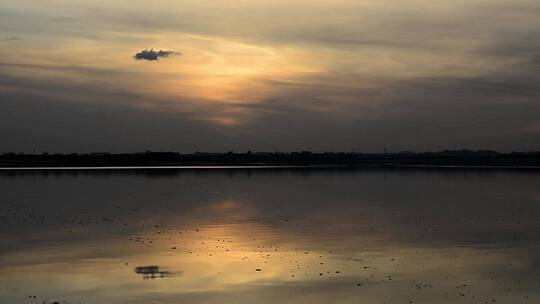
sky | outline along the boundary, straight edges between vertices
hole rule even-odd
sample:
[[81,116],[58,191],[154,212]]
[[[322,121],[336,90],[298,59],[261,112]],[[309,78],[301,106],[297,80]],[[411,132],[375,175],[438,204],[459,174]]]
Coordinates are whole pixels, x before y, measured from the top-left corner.
[[459,0],[449,1],[405,0],[299,0],[293,1],[231,0],[129,0],[2,0],[0,6],[0,152],[56,152],[215,151],[351,151],[378,152],[388,147],[388,151],[462,149],[489,149],[503,151],[540,150],[540,2],[536,0]]

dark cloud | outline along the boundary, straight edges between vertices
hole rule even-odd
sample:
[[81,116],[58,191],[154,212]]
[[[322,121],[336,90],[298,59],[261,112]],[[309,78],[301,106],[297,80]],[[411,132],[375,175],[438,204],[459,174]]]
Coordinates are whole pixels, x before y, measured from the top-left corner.
[[[380,151],[384,146],[392,150],[435,150],[459,148],[509,150],[538,149],[540,98],[539,75],[524,69],[525,61],[521,59],[516,65],[492,74],[466,77],[382,77],[367,79],[350,75],[312,75],[301,82],[270,79],[258,79],[275,90],[271,96],[256,103],[220,103],[183,96],[173,98],[136,94],[129,85],[137,82],[143,73],[110,69],[73,66],[56,67],[27,64],[0,63],[0,86],[10,90],[0,90],[0,133],[0,151],[31,151],[35,148],[40,151],[59,152],[111,151],[172,150],[186,152],[199,151],[258,150],[345,150]],[[26,75],[38,74],[31,71],[77,74],[109,81],[91,83],[15,75],[19,71],[27,71]],[[241,123],[233,127],[224,127],[215,123],[214,117],[237,117]],[[126,85],[107,85],[122,80]],[[370,85],[358,86],[354,84],[368,81]]]
[[163,50],[155,51],[152,49],[149,50],[147,49],[139,52],[134,55],[135,60],[147,60],[152,61],[157,60],[161,57],[167,57],[180,54],[174,51],[169,51]]
[[21,39],[17,37],[9,37],[7,38],[1,38],[0,41],[16,41]]

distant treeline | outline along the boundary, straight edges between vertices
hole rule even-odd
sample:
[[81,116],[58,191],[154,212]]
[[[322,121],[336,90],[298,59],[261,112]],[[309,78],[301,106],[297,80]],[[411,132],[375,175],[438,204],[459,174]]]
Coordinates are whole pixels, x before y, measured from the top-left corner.
[[51,154],[45,153],[39,154],[5,153],[0,155],[0,167],[17,167],[30,166],[34,167],[47,166],[88,166],[92,167],[103,166],[195,166],[230,165],[303,165],[376,166],[540,166],[540,152],[523,152],[501,153],[493,151],[455,150],[451,151],[447,150],[436,152],[413,152],[383,153],[331,152],[317,153],[308,151],[294,152],[253,152],[238,153],[234,152],[220,153],[214,153],[198,152],[187,154],[172,152],[154,152],[150,151],[139,153],[119,153]]

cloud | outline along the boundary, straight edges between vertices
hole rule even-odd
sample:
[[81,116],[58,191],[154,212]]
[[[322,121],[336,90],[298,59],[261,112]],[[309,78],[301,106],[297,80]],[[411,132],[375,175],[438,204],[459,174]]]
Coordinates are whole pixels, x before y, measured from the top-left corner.
[[4,38],[0,39],[0,41],[13,41],[20,40],[20,38],[16,37],[7,37],[9,38]]
[[[349,75],[345,77],[351,85],[344,85],[340,77],[312,76],[312,82],[285,83],[271,82],[274,92],[271,96],[256,103],[221,103],[181,96],[170,97],[149,95],[136,92],[130,87],[144,74],[127,71],[70,66],[53,68],[48,66],[0,64],[0,136],[4,141],[0,142],[0,151],[31,151],[36,147],[44,151],[63,152],[105,150],[120,152],[149,149],[188,152],[195,151],[258,150],[262,151],[311,149],[316,151],[360,149],[367,152],[379,151],[385,146],[392,150],[436,150],[459,147],[507,151],[539,148],[537,122],[540,111],[538,79],[536,75],[510,73],[503,71],[491,75],[458,78],[439,76],[416,78],[382,78],[374,80],[375,84],[364,87],[355,86]],[[20,70],[28,71],[27,75],[40,75],[37,71],[54,71],[67,77],[59,79],[44,79],[34,76],[21,76],[14,73]],[[227,118],[240,120],[242,125],[226,128],[215,122]],[[72,78],[74,74],[90,78],[111,80],[107,82],[79,82]],[[107,86],[111,81],[120,84],[113,87]],[[311,85],[325,81],[329,85]]]
[[135,60],[147,60],[152,61],[157,60],[161,57],[167,57],[176,55],[180,53],[178,53],[174,51],[167,51],[163,50],[155,51],[152,49],[149,50],[147,49],[139,52],[134,55]]

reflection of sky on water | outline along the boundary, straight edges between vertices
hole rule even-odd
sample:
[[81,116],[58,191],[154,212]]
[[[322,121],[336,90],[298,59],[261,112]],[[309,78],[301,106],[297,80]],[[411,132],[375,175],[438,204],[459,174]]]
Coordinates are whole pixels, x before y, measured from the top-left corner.
[[[40,303],[44,300],[64,299],[76,303],[307,303],[409,303],[485,303],[534,303],[540,299],[539,291],[540,198],[538,173],[505,171],[365,170],[361,171],[238,170],[232,171],[116,172],[1,173],[0,178],[1,207],[0,236],[0,303]],[[133,271],[136,266],[155,265],[172,274],[159,280],[144,280]]]

